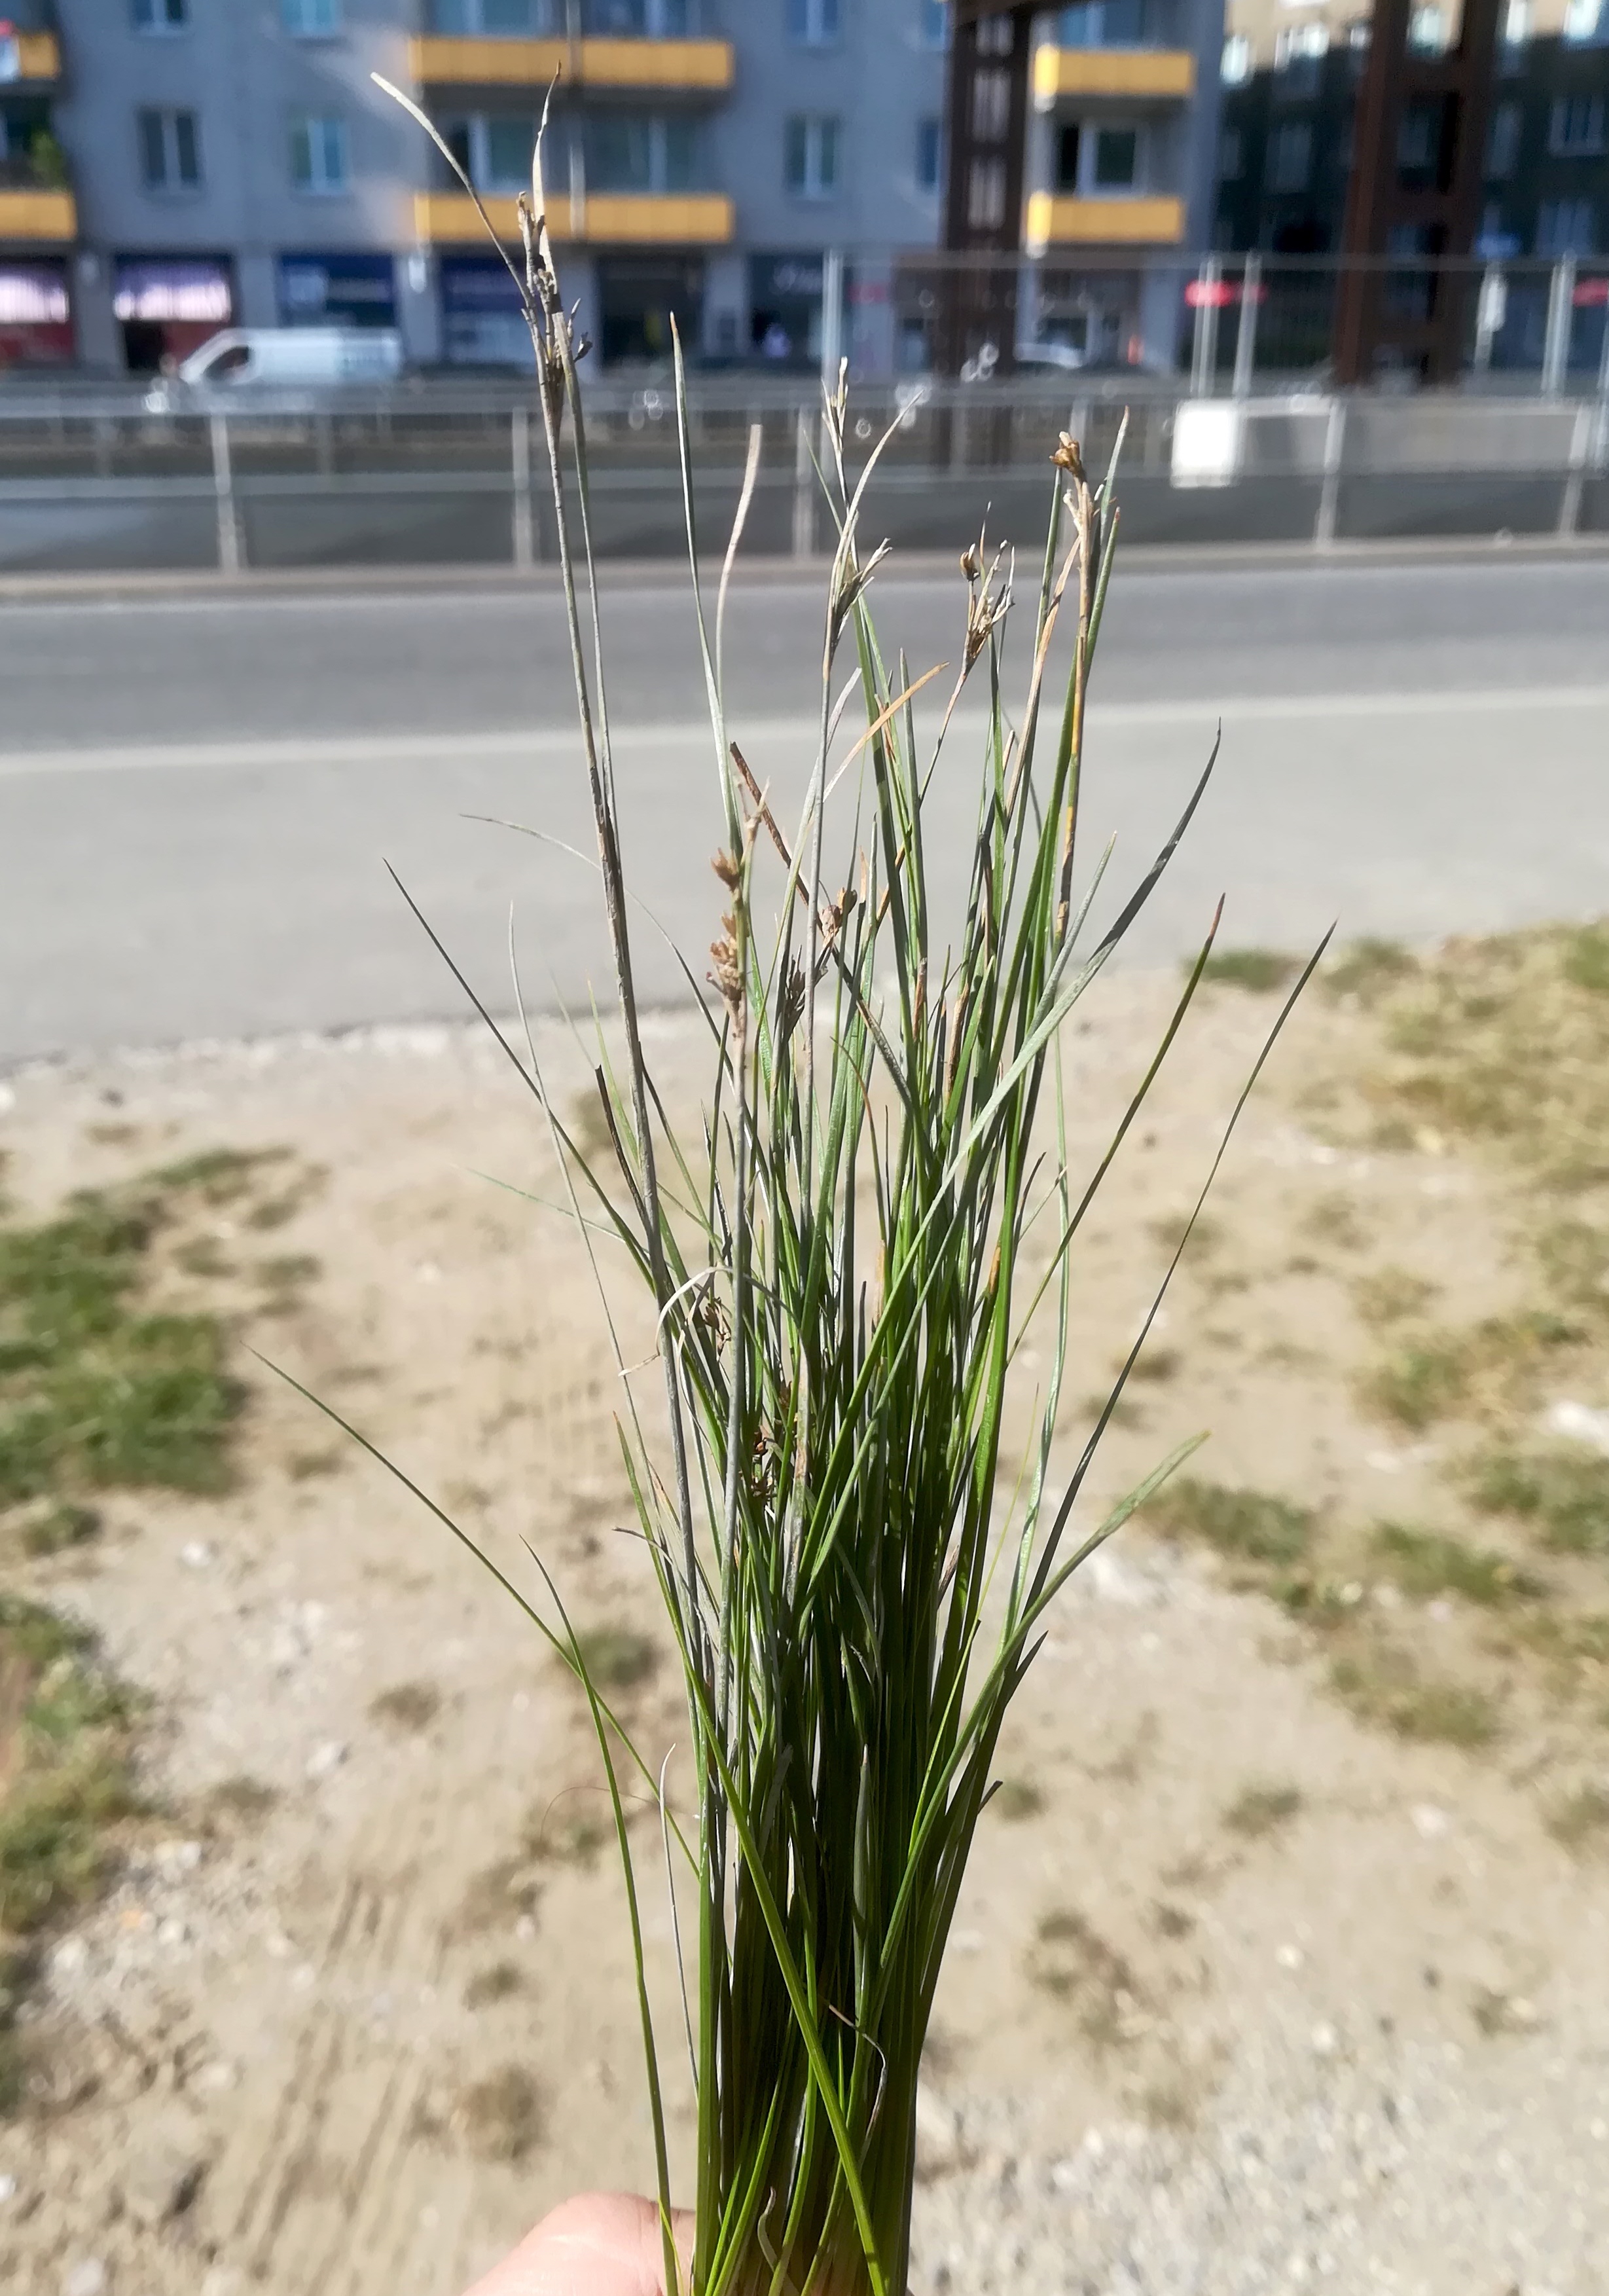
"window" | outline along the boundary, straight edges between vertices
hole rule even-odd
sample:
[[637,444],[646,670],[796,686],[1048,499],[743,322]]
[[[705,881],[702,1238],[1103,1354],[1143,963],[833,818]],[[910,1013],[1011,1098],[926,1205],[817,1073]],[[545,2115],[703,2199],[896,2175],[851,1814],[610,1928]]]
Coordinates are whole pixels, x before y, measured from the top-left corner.
[[930,48],[945,49],[949,45],[950,24],[948,0],[919,0],[921,37],[924,45]]
[[1243,33],[1235,33],[1226,38],[1223,43],[1220,69],[1220,78],[1224,85],[1235,86],[1244,85],[1252,77],[1252,45],[1249,37]]
[[698,121],[686,114],[662,115],[599,111],[585,121],[585,146],[587,185],[601,192],[661,193],[693,188],[698,173]]
[[940,186],[942,165],[942,123],[938,118],[929,117],[917,121],[916,133],[915,179],[919,190],[935,193]]
[[786,187],[797,196],[817,199],[830,197],[837,187],[841,125],[836,118],[798,114],[786,119],[784,130],[784,167]]
[[1226,184],[1241,181],[1244,171],[1244,139],[1239,128],[1225,126],[1220,134],[1218,170],[1219,179]]
[[1609,42],[1609,8],[1604,0],[1569,0],[1564,21],[1564,39],[1572,45],[1587,45],[1601,41]]
[[1289,193],[1306,190],[1310,176],[1312,159],[1312,128],[1307,120],[1287,120],[1278,125],[1272,141],[1268,174],[1269,188],[1275,192]]
[[193,111],[147,107],[138,111],[136,123],[142,178],[147,189],[163,192],[186,192],[199,188],[201,180],[197,118]]
[[1058,18],[1056,37],[1061,46],[1076,48],[1124,47],[1142,45],[1146,34],[1145,0],[1079,0],[1079,4],[1063,8]]
[[189,12],[188,0],[133,0],[133,20],[136,29],[144,33],[166,34],[185,30],[188,28]]
[[1520,104],[1512,101],[1499,103],[1492,113],[1484,161],[1484,175],[1488,180],[1502,180],[1513,176],[1517,161],[1523,119]]
[[1498,53],[1498,68],[1501,74],[1511,78],[1523,70],[1531,36],[1531,0],[1508,0],[1502,21]]
[[1013,78],[1007,70],[991,66],[979,69],[973,78],[972,137],[976,144],[999,144],[1006,141],[1009,130]]
[[1322,62],[1329,49],[1329,33],[1322,23],[1280,29],[1276,37],[1274,63],[1282,78],[1281,96],[1317,94]]
[[1138,133],[1135,127],[1103,127],[1097,129],[1095,140],[1094,182],[1098,190],[1123,190],[1134,188],[1138,177]]
[[1537,255],[1555,258],[1569,255],[1591,255],[1595,250],[1595,217],[1592,201],[1586,200],[1544,201],[1539,210],[1536,247]]
[[[478,191],[509,194],[529,189],[538,123],[534,116],[515,114],[473,115],[443,122],[443,133],[454,157]],[[551,180],[553,172],[551,146],[547,158],[547,172]]]
[[1435,55],[1445,52],[1449,43],[1447,18],[1441,7],[1433,4],[1414,7],[1410,17],[1408,45],[1410,50],[1422,54]]
[[1136,189],[1143,176],[1140,131],[1134,126],[1064,121],[1056,129],[1055,150],[1055,183],[1059,192],[1072,193],[1108,193]]
[[1552,107],[1549,124],[1548,151],[1556,157],[1596,157],[1605,152],[1605,98],[1582,94],[1557,98]]
[[1003,158],[984,158],[973,160],[967,180],[967,221],[969,228],[979,233],[1002,229],[1006,217],[1006,168]]
[[518,36],[544,32],[553,29],[551,8],[546,0],[431,0],[429,14],[431,29],[438,32]]
[[292,37],[301,38],[317,38],[335,36],[341,31],[342,20],[341,0],[282,0],[283,20],[285,30]]
[[840,27],[840,0],[787,0],[787,28],[789,38],[797,45],[823,45],[837,41]]
[[334,116],[302,115],[292,120],[290,136],[291,180],[298,191],[316,195],[336,195],[348,189],[347,135],[345,120]]

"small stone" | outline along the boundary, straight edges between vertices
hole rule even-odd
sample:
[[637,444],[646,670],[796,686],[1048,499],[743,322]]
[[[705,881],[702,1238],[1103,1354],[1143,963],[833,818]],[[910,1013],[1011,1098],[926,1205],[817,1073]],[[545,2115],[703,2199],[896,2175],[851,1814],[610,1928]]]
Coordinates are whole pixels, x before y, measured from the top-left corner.
[[80,1973],[87,1964],[88,1950],[85,1939],[71,1936],[56,1948],[51,1958],[52,1972],[58,1977],[70,1978]]
[[195,2078],[195,2087],[205,2095],[220,2095],[234,2089],[238,2080],[237,2068],[226,2060],[218,2060],[209,2062],[200,2070]]
[[6,2206],[15,2198],[18,2187],[16,2178],[9,2174],[0,2175],[0,2207]]
[[536,1923],[529,1915],[521,1915],[516,1922],[514,1931],[515,1937],[520,1942],[528,1943],[534,1939],[537,1933]]
[[158,1943],[170,1948],[179,1948],[188,1943],[190,1933],[186,1923],[175,1916],[168,1916],[161,1921],[157,1931]]
[[180,1549],[180,1561],[186,1568],[201,1571],[209,1567],[214,1558],[214,1549],[206,1542],[196,1540],[186,1542]]
[[171,2128],[156,2132],[145,2140],[122,2178],[123,2199],[131,2218],[148,2228],[154,2228],[185,2213],[193,2202],[203,2179],[207,2165],[191,2130]]
[[1339,2047],[1339,2038],[1335,2028],[1328,2022],[1321,2022],[1314,2027],[1310,2038],[1310,2045],[1315,2054],[1322,2058],[1334,2057]]
[[69,2268],[62,2282],[62,2296],[104,2296],[109,2285],[109,2276],[105,2264],[98,2258],[84,2259]]
[[1293,1944],[1286,1943],[1277,1948],[1276,1957],[1278,1966],[1286,1972],[1294,1972],[1300,1971],[1303,1965],[1304,1956],[1301,1948]]
[[1595,2142],[1603,2142],[1609,2138],[1609,2122],[1600,2118],[1596,2118],[1588,2124],[1588,2133]]
[[1412,1809],[1411,1817],[1415,1829],[1422,1838],[1428,1841],[1441,1838],[1449,1831],[1450,1821],[1447,1812],[1435,1805],[1420,1803]]
[[309,1783],[317,1783],[332,1775],[347,1760],[348,1748],[342,1741],[325,1741],[316,1748],[305,1765],[305,1775]]

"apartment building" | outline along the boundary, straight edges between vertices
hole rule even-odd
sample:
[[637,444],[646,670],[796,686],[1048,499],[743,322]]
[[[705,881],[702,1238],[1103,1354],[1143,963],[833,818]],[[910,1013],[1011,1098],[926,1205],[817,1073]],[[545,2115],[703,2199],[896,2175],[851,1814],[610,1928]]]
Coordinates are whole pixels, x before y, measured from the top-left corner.
[[[499,229],[512,240],[539,113],[554,87],[546,173],[563,276],[604,368],[653,367],[667,357],[671,317],[701,362],[802,369],[820,358],[827,250],[843,256],[843,348],[865,373],[920,371],[933,355],[932,258],[941,240],[949,10],[945,0],[0,0],[0,363],[139,373],[181,357],[224,324],[396,326],[412,363],[472,369],[529,360],[515,293],[460,184],[416,125],[372,84],[376,73],[410,92],[435,120]],[[1093,352],[1132,338],[1148,265],[1177,266],[1210,232],[1222,0],[1088,0],[1035,16],[1031,113],[1019,244],[1038,283],[1023,303],[1029,324]],[[1127,284],[1107,315],[1073,280],[1080,264],[1120,262]],[[1165,344],[1176,324],[1161,297],[1153,333]]]
[[[1369,10],[1350,0],[1231,0],[1224,51],[1224,101],[1214,243],[1225,251],[1262,250],[1293,256],[1326,256],[1340,250],[1351,160],[1354,111],[1369,44]],[[1484,160],[1479,254],[1494,262],[1609,253],[1609,0],[1509,0],[1498,53],[1497,85]],[[1411,37],[1433,53],[1449,38],[1457,12],[1450,5],[1424,4],[1414,12]],[[1432,165],[1432,153],[1405,147],[1397,163],[1408,171]],[[1423,123],[1405,125],[1405,144]]]

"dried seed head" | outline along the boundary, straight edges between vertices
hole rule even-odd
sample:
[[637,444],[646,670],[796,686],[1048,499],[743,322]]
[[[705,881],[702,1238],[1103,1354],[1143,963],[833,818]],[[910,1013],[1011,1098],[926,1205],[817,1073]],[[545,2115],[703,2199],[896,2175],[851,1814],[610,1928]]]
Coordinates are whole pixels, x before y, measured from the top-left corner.
[[718,877],[729,891],[735,892],[741,883],[742,874],[741,865],[731,854],[723,849],[712,857],[711,866]]
[[959,560],[960,569],[969,584],[976,582],[981,569],[981,561],[979,550],[975,545],[971,545],[962,553]]
[[1080,443],[1068,433],[1064,431],[1060,434],[1059,444],[1050,458],[1055,466],[1069,472],[1078,482],[1086,483],[1086,474]]

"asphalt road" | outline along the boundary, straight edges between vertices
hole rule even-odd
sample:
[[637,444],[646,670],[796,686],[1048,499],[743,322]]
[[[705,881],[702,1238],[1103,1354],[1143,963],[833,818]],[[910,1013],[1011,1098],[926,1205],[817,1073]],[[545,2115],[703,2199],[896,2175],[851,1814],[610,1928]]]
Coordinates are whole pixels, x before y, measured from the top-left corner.
[[[370,594],[34,600],[0,606],[0,1061],[126,1045],[456,1014],[464,999],[384,873],[388,858],[491,1004],[509,1005],[506,940],[513,904],[530,1002],[574,1001],[607,977],[594,875],[584,861],[468,816],[513,818],[584,850],[590,845],[557,597],[503,591]],[[1089,858],[1115,833],[1112,899],[1166,832],[1223,719],[1223,761],[1193,832],[1129,952],[1155,961],[1193,943],[1220,890],[1229,894],[1228,940],[1298,947],[1338,916],[1343,932],[1424,936],[1609,909],[1609,562],[1483,562],[1121,573],[1102,637],[1089,747]],[[604,601],[628,858],[640,896],[687,951],[704,950],[720,903],[707,862],[720,833],[714,767],[685,586],[670,577],[651,587],[618,580]],[[818,693],[820,580],[757,579],[735,599],[727,641],[731,727],[786,808],[804,784]],[[915,672],[957,654],[961,582],[938,578],[885,581],[880,603],[890,650],[904,644]],[[937,775],[932,847],[952,883],[965,865],[975,776],[958,740]],[[644,923],[640,963],[648,996],[673,997],[679,977],[655,931]],[[846,855],[854,839],[847,784],[832,823]]]

